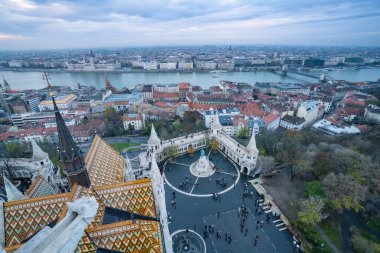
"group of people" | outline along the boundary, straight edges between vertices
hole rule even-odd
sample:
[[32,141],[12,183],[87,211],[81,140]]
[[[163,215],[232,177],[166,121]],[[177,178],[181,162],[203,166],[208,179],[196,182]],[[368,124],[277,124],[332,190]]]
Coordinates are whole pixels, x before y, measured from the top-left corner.
[[176,196],[175,191],[173,191],[172,196],[172,200],[171,204],[172,202],[172,206],[175,210],[176,208],[176,199],[175,201]]
[[[214,225],[205,225],[204,234],[204,238],[206,238],[210,235],[208,234],[213,234],[215,232],[214,229]],[[217,234],[219,232],[218,230]]]
[[[193,179],[189,178],[186,176],[184,180],[179,184],[179,188],[186,189],[188,187],[193,185],[192,180]],[[199,184],[197,181],[196,186],[198,188],[199,188]]]
[[222,188],[226,188],[227,186],[227,180],[224,176],[224,178],[220,178],[220,177],[215,180],[216,184],[220,185]]

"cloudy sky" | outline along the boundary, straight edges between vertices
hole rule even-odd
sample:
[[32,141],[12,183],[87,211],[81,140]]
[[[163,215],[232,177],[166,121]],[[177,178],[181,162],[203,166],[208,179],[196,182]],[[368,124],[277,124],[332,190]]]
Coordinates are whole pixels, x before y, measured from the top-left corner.
[[186,45],[235,44],[315,45],[329,45],[380,46],[380,0],[371,0],[367,1],[357,0],[346,1],[332,0],[177,0],[79,0],[73,1],[51,0],[0,0],[0,50],[7,49],[91,48],[97,47],[116,46]]

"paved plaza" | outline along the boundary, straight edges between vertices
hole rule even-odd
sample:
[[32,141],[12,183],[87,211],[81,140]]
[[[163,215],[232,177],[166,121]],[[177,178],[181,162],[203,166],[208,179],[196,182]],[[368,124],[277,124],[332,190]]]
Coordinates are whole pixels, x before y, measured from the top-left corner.
[[[200,158],[200,150],[191,156],[182,155],[164,167],[167,210],[171,218],[169,229],[173,239],[173,248],[175,253],[190,252],[195,253],[199,252],[215,253],[282,252],[294,252],[292,236],[278,217],[273,217],[269,207],[261,208],[255,202],[259,197],[253,186],[249,182],[247,176],[239,173],[238,169],[221,154],[212,152],[207,148],[206,154],[217,169],[210,177],[202,178],[194,176],[189,169],[190,165]],[[244,191],[248,192],[247,196],[243,196]],[[254,246],[257,235],[258,239]],[[246,211],[243,213],[243,206]]]

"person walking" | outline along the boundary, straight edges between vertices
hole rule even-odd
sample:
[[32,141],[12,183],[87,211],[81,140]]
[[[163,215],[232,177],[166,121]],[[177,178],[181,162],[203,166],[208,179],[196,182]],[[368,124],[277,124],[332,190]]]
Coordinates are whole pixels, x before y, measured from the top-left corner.
[[220,212],[218,212],[218,220],[220,217]]
[[255,238],[254,246],[257,246],[259,236],[257,235]]
[[248,229],[246,227],[245,231],[245,235],[246,237],[248,233]]

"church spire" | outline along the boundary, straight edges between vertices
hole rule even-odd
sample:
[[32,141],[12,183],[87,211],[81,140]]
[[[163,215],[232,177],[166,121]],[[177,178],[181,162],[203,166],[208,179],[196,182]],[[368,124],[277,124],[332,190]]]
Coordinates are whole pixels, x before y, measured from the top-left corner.
[[253,129],[252,132],[251,138],[246,148],[247,148],[249,152],[257,153],[258,152],[256,144],[255,133]]
[[89,187],[90,185],[90,180],[84,162],[83,156],[81,151],[79,147],[75,143],[62,117],[56,104],[54,96],[54,92],[52,92],[50,83],[46,71],[44,75],[45,80],[46,79],[50,93],[53,103],[55,115],[57,126],[57,130],[59,138],[59,144],[60,160],[64,165],[71,185],[75,182],[82,186]]

